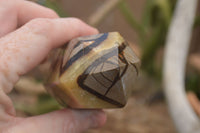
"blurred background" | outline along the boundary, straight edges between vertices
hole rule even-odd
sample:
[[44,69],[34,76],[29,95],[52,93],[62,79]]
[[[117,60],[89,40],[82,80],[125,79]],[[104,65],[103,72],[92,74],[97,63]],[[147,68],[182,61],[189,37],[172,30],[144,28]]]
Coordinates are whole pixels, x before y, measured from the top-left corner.
[[[54,9],[61,17],[76,17],[81,19],[87,23],[99,29],[100,32],[105,32],[118,31],[129,43],[141,60],[141,68],[140,73],[134,87],[130,98],[127,105],[121,109],[113,109],[105,110],[108,115],[108,120],[105,126],[100,129],[87,131],[86,133],[166,133],[177,133],[168,111],[163,92],[162,79],[162,67],[164,46],[167,32],[175,6],[177,0],[83,0],[32,0],[44,6]],[[10,95],[14,102],[18,116],[29,116],[41,114],[62,108],[52,97],[47,94],[43,86],[48,70],[49,63],[48,62],[39,66],[29,73],[21,78]],[[200,68],[200,36],[200,9],[198,6],[198,9],[195,20],[188,59],[187,69],[185,82],[189,97],[197,100],[200,96],[200,74],[199,76]],[[197,114],[200,114],[197,109]]]

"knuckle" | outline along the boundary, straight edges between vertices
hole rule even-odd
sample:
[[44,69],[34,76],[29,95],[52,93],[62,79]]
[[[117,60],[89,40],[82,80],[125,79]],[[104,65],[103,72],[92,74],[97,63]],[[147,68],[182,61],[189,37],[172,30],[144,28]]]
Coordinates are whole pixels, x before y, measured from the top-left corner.
[[33,32],[39,34],[47,33],[52,27],[53,25],[53,21],[51,19],[45,18],[37,18],[35,19],[34,19],[29,22],[28,22],[26,26]]
[[84,23],[81,19],[75,18],[71,18],[72,22],[76,24],[77,25],[83,25]]

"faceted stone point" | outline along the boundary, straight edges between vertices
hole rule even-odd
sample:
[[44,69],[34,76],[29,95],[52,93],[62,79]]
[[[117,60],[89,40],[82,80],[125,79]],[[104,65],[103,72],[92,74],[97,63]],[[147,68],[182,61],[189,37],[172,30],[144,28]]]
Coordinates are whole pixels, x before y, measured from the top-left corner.
[[107,33],[77,38],[71,41],[68,46],[64,51],[64,56],[60,54],[59,57],[53,67],[52,73],[46,86],[47,90],[54,96],[55,96],[58,101],[64,105],[67,105],[73,108],[112,108],[123,107],[127,102],[129,95],[134,87],[134,81],[138,74],[139,64],[139,60],[127,43],[124,40],[118,32],[110,32],[112,33]]

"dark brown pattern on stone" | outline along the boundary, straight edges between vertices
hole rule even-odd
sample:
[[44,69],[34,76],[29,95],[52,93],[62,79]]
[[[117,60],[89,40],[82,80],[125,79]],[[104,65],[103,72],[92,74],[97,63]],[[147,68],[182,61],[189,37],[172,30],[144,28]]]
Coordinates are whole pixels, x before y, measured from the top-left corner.
[[[93,39],[94,43],[92,43],[92,44],[88,46],[83,49],[82,49],[75,55],[71,58],[67,62],[62,69],[61,74],[70,66],[77,60],[83,56],[87,55],[91,50],[99,45],[107,38],[108,34],[109,33],[106,33],[104,34],[100,37],[96,39]],[[81,43],[89,41],[92,41],[90,40],[83,40],[85,41],[81,41],[76,44],[75,47],[78,47]]]
[[[102,99],[110,103],[121,107],[125,105],[124,104],[119,102],[114,99],[112,99],[106,96],[110,90],[121,78],[125,73],[127,69],[128,65],[128,63],[125,58],[123,54],[123,50],[124,50],[126,46],[123,42],[118,48],[115,48],[110,52],[106,54],[99,58],[95,61],[87,68],[83,74],[79,76],[78,81],[79,86],[84,89]],[[116,75],[114,78],[114,80],[111,80],[105,76],[103,70],[103,66],[105,62],[109,62],[111,64],[116,65],[117,74]],[[84,83],[88,76],[92,76],[95,80],[105,88],[106,88],[106,92],[104,94],[98,93],[95,89],[90,87]],[[100,73],[104,79],[108,80],[110,82],[110,86],[109,87],[105,86],[102,82],[102,78],[98,79],[92,74],[93,69],[95,69],[99,64],[103,64],[101,68]],[[106,60],[113,58],[111,57],[118,56],[118,60],[119,59],[123,62],[125,66],[121,74],[120,75],[120,70],[119,65],[110,61],[108,61]]]

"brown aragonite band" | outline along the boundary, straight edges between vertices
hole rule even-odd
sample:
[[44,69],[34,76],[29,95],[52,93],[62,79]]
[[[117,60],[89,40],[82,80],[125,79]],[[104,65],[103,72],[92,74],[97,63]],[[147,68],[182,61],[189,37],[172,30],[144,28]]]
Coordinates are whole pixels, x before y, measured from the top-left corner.
[[80,44],[81,46],[81,43],[92,41],[94,41],[93,43],[86,47],[82,49],[80,49],[80,51],[75,55],[69,59],[69,62],[68,60],[62,69],[62,73],[63,72],[74,62],[80,58],[81,58],[81,56],[87,55],[91,50],[101,44],[101,42],[102,42],[107,38],[108,34],[109,33],[106,33],[104,34],[98,38],[92,40],[90,39],[91,40],[86,40],[78,42],[74,47],[75,48],[77,48]]
[[107,33],[77,38],[73,40],[69,43],[69,48],[71,45],[71,48],[66,49],[64,56],[59,58],[62,61],[57,61],[53,68],[52,73],[49,79],[49,83],[46,85],[49,92],[61,103],[69,106],[73,108],[112,108],[121,107],[125,106],[126,102],[131,90],[134,86],[134,79],[137,77],[138,73],[139,60],[136,56],[132,50],[124,40],[119,33],[115,32]]

